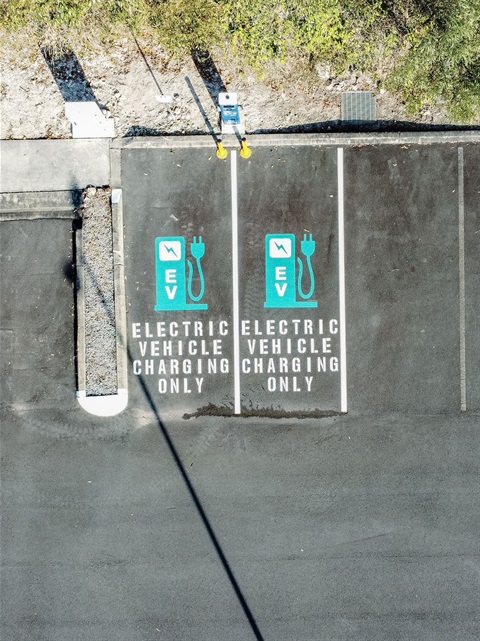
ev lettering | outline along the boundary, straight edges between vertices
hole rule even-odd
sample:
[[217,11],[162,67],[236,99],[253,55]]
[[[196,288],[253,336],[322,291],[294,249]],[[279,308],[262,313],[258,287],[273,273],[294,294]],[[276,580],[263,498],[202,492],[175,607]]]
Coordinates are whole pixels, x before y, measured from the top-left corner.
[[280,284],[278,281],[284,281],[287,279],[286,274],[286,268],[282,266],[275,266],[275,286],[277,290],[279,296],[283,297],[285,293],[287,287],[287,283]]
[[[165,272],[165,279],[166,283],[177,283],[177,277],[176,279],[177,269],[167,269]],[[178,288],[176,284],[173,288],[166,284],[165,288],[167,295],[170,300],[174,299],[176,292]]]

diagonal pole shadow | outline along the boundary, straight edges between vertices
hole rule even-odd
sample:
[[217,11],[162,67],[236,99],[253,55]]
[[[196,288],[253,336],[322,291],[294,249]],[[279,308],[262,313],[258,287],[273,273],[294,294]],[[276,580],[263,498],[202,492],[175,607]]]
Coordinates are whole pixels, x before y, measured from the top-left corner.
[[[143,376],[139,374],[138,379],[140,387],[148,404],[156,419],[157,425],[169,449],[171,455],[177,467],[179,473],[186,486],[192,500],[227,576],[238,600],[249,623],[256,640],[259,641],[264,641],[262,634],[231,567],[212,526],[205,510],[178,453],[173,441],[165,424],[162,420]],[[128,359],[131,364],[133,359],[129,348],[127,348]]]
[[162,89],[149,62],[148,62],[147,58],[136,37],[133,33],[132,35],[135,43],[152,78],[158,90],[161,97],[167,101],[170,97],[165,94]]
[[[148,387],[142,374],[136,377],[144,397],[155,418],[157,426],[166,443],[177,468],[178,472],[184,483],[205,529],[240,605],[247,619],[256,641],[265,641],[254,616],[250,608],[228,560],[219,541],[198,494],[187,472],[168,429],[161,417],[157,407]],[[85,260],[83,266],[84,271],[89,271],[88,276],[96,289],[101,299],[107,315],[111,322],[115,322],[115,315],[107,301],[95,275],[94,270]],[[134,360],[128,344],[121,347],[127,351],[128,362],[132,364]]]
[[191,54],[194,63],[200,76],[201,77],[215,107],[218,107],[218,93],[227,92],[227,89],[219,72],[211,56],[210,52],[206,50],[194,49]]
[[211,136],[213,137],[215,143],[217,144],[221,140],[215,131],[213,126],[210,121],[197,94],[189,77],[185,75],[185,81],[193,97],[202,116]]
[[69,49],[60,53],[49,47],[42,47],[41,52],[47,64],[61,94],[65,102],[96,102],[96,98],[79,60],[73,50]]

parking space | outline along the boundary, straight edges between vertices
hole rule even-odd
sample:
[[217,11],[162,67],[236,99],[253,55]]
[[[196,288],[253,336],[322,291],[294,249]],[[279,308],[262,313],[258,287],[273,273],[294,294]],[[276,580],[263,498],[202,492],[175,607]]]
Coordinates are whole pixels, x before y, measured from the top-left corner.
[[448,145],[416,147],[408,146],[378,150],[374,147],[349,150],[346,156],[346,226],[348,275],[347,286],[349,369],[349,386],[351,407],[360,411],[459,411],[461,406],[460,346],[458,147]]
[[242,407],[262,408],[302,412],[342,411],[346,409],[346,398],[341,395],[342,360],[340,347],[342,328],[340,313],[339,260],[339,231],[338,170],[338,154],[336,149],[266,147],[256,150],[253,160],[238,162],[238,236],[240,281],[238,293],[240,326],[239,363]]
[[1,314],[0,319],[2,343],[2,404],[20,409],[43,409],[56,407],[60,403],[64,408],[76,406],[75,388],[74,301],[73,283],[68,279],[72,272],[72,220],[51,219],[47,220],[19,220],[0,223]]
[[[183,412],[194,412],[206,402],[218,406],[230,404],[233,392],[231,324],[232,312],[230,285],[231,281],[230,178],[227,164],[219,162],[211,150],[191,150],[187,153],[171,150],[158,151],[148,149],[125,152],[122,159],[124,190],[124,214],[126,234],[125,258],[127,281],[127,299],[130,373],[133,377],[141,375],[163,411],[178,409]],[[131,384],[133,395],[136,386]]]
[[465,294],[464,299],[465,325],[465,341],[463,346],[465,355],[465,389],[467,409],[480,410],[480,387],[479,383],[480,369],[480,317],[479,313],[480,303],[480,180],[480,145],[466,145],[461,156],[461,167],[464,179],[464,188],[461,194],[463,204],[464,248],[463,262],[464,272],[463,286]]

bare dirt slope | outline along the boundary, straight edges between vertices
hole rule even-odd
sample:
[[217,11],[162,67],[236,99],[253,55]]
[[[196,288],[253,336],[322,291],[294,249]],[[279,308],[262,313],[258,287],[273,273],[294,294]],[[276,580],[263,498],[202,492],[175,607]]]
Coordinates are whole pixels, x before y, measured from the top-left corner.
[[[212,98],[224,84],[229,91],[236,91],[244,110],[247,132],[279,130],[311,130],[313,124],[322,123],[325,129],[340,118],[341,95],[344,91],[367,90],[374,92],[377,103],[377,120],[404,121],[413,119],[405,114],[402,101],[383,89],[380,81],[353,73],[335,78],[327,67],[319,67],[307,73],[293,62],[266,69],[263,80],[239,62],[213,56],[216,68],[209,68],[205,83],[192,59],[182,63],[169,59],[161,49],[141,42],[139,47],[133,38],[124,38],[107,50],[84,56],[72,54],[49,59],[36,45],[19,48],[5,44],[1,55],[1,138],[70,138],[70,125],[64,114],[65,100],[81,100],[96,99],[108,117],[114,117],[116,135],[177,134],[208,133],[208,127],[199,107],[199,101],[210,121],[217,128],[217,113]],[[427,109],[413,120],[424,124],[442,124],[447,121],[440,110]]]

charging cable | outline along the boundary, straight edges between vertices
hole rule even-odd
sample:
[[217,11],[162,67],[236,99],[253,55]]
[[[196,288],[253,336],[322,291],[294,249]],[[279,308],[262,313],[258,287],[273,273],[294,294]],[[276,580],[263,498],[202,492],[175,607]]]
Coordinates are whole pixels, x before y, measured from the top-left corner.
[[196,261],[196,265],[200,280],[200,291],[198,295],[194,296],[192,291],[193,273],[193,265],[191,260],[187,260],[188,266],[188,295],[192,301],[197,302],[203,298],[205,286],[203,271],[201,265],[201,260],[205,252],[205,245],[202,241],[202,237],[200,235],[198,238],[194,237],[190,247],[191,252]]
[[311,256],[315,250],[315,242],[312,238],[312,234],[311,233],[307,239],[307,234],[304,234],[304,238],[301,242],[301,252],[305,255],[310,279],[310,289],[307,294],[303,293],[302,286],[302,281],[304,269],[303,263],[300,257],[296,257],[299,265],[299,270],[297,287],[299,295],[303,299],[308,299],[313,295],[315,283],[314,278],[313,269],[311,263]]

